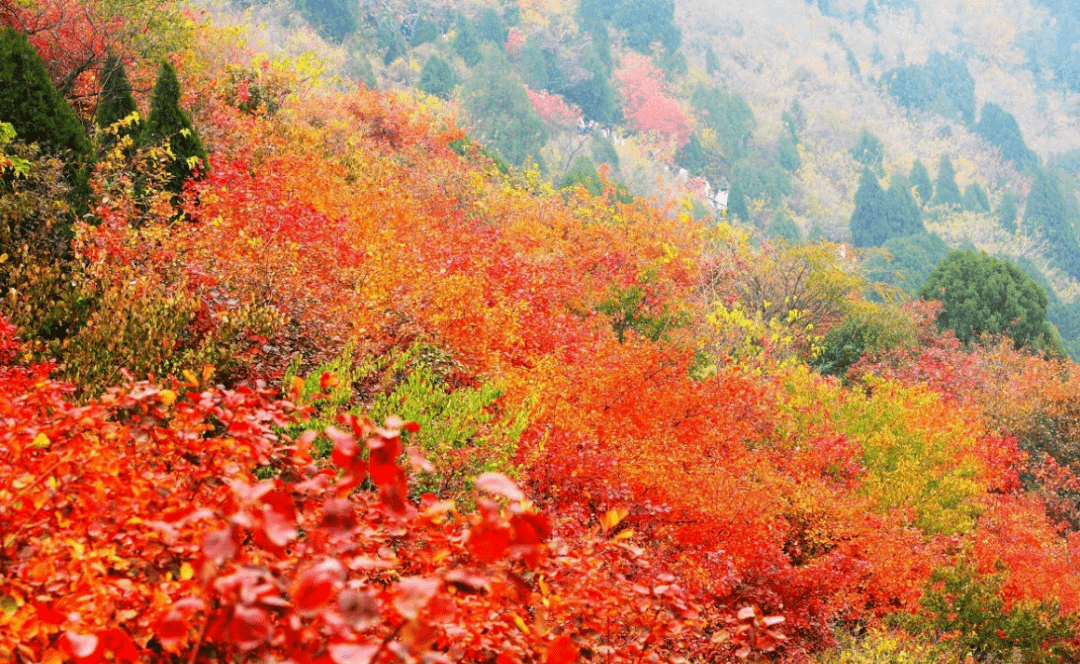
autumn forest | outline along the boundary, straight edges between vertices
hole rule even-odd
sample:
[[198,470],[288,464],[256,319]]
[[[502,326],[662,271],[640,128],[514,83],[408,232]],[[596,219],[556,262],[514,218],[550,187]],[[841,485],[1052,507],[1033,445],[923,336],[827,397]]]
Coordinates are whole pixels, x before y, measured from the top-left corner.
[[1080,658],[1080,191],[1080,20],[1059,0],[0,0],[0,662],[33,663],[549,664],[759,662],[802,664],[1059,664]]

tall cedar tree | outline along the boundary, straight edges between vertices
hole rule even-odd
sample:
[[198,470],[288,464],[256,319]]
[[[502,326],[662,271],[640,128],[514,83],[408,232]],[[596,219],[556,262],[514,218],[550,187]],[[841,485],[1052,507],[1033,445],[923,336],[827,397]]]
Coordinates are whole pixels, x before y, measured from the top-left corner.
[[[88,201],[91,195],[89,183],[91,144],[84,128],[73,109],[53,85],[42,60],[25,35],[11,28],[0,29],[0,121],[10,123],[14,129],[18,138],[27,143],[37,143],[44,152],[65,157],[64,175],[71,187],[68,199],[77,218],[89,213]],[[58,228],[58,232],[65,235],[67,230]]]
[[24,34],[6,27],[0,33],[0,121],[11,123],[19,139],[29,143],[38,143],[45,152],[58,155],[67,151],[77,160],[81,160],[91,152],[91,144],[82,125],[72,108],[56,89],[49,78],[43,62]]
[[887,210],[887,226],[889,238],[924,233],[927,231],[922,223],[921,210],[911,191],[912,188],[907,179],[897,172],[890,181],[890,186],[886,192]]
[[977,342],[983,333],[994,335],[1004,334],[1010,337],[1018,348],[1030,343],[1037,348],[1046,348],[1051,342],[1052,334],[1045,320],[1048,301],[1045,291],[1013,264],[1007,261],[971,251],[954,251],[932,272],[920,292],[921,298],[941,300],[943,307],[937,319],[939,330],[953,329],[959,340],[965,343]]
[[431,55],[426,62],[421,72],[418,88],[425,93],[448,100],[456,83],[456,77],[450,65],[436,55]]
[[864,247],[878,246],[890,237],[886,225],[888,201],[876,177],[869,168],[863,168],[860,183],[855,195],[855,208],[850,223],[852,242],[855,246]]
[[1048,252],[1069,275],[1080,278],[1080,246],[1077,235],[1077,227],[1080,222],[1080,215],[1075,197],[1064,185],[1059,175],[1046,169],[1038,169],[1026,202],[1023,220],[1023,228],[1026,233],[1045,240]]
[[472,21],[462,13],[458,12],[456,20],[456,34],[452,44],[453,48],[470,68],[475,66],[481,60],[480,41]]
[[[169,190],[179,194],[186,179],[207,171],[208,167],[206,152],[188,114],[179,107],[180,89],[175,68],[169,62],[163,62],[159,70],[152,94],[150,111],[146,129],[147,139],[151,142],[169,141],[171,150],[175,158],[167,169],[170,175]],[[192,168],[191,159],[195,162],[195,169]]]
[[931,203],[937,205],[947,205],[951,207],[958,207],[962,205],[962,196],[955,178],[955,171],[948,156],[943,154],[940,158],[938,168],[937,179],[935,185],[935,192]]
[[929,176],[928,170],[920,160],[916,160],[911,169],[909,176],[909,182],[915,187],[920,203],[924,205],[930,202],[934,194],[933,184]]
[[[96,114],[96,123],[99,128],[105,129],[129,117],[138,110],[123,63],[117,57],[108,57],[103,72],[104,82]],[[115,135],[106,135],[104,147],[108,148],[117,139],[127,135],[137,140],[142,122],[133,122],[125,127],[121,126]]]
[[488,7],[481,14],[477,28],[480,39],[486,42],[492,42],[501,49],[507,40],[508,32],[506,27],[502,19],[494,8]]
[[990,143],[999,147],[1004,157],[1013,161],[1018,169],[1025,171],[1030,171],[1039,167],[1039,156],[1027,146],[1015,117],[1000,106],[992,102],[987,102],[982,109],[979,121],[975,128],[977,133],[982,136]]

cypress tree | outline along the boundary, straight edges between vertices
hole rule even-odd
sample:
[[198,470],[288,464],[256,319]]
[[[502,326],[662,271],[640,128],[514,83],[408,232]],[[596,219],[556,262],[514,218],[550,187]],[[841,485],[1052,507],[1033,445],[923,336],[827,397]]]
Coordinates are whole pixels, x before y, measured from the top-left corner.
[[179,107],[180,88],[175,69],[169,62],[162,62],[152,93],[150,113],[147,121],[146,134],[148,140],[152,142],[161,142],[168,141],[175,159],[167,168],[170,175],[169,190],[178,193],[182,190],[184,180],[196,174],[188,160],[194,158],[199,172],[205,172],[208,167],[206,152],[188,114]]
[[976,132],[992,144],[1000,148],[1004,157],[1013,161],[1019,170],[1030,171],[1039,167],[1039,156],[1026,145],[1022,133],[1014,116],[995,103],[989,101],[983,107],[979,121],[975,128]]
[[535,36],[529,36],[521,50],[519,68],[522,79],[528,87],[535,91],[547,90],[550,84],[550,80],[543,51],[540,46]]
[[916,160],[913,165],[909,175],[909,181],[916,189],[920,202],[925,205],[931,201],[934,192],[933,185],[928,172],[925,166],[920,160]]
[[861,175],[859,187],[855,195],[855,208],[850,223],[852,242],[855,246],[864,247],[878,246],[890,237],[888,230],[888,201],[876,177],[869,168],[864,168]]
[[964,189],[963,200],[964,208],[969,211],[976,212],[990,212],[990,204],[987,196],[985,192],[978,183],[972,182]]
[[454,72],[447,63],[436,55],[431,55],[423,67],[418,85],[419,89],[424,92],[448,100],[456,82]]
[[1077,228],[1080,223],[1080,213],[1075,196],[1063,183],[1059,175],[1044,169],[1038,169],[1031,190],[1026,201],[1023,226],[1025,232],[1044,239],[1047,243],[1048,252],[1065,272],[1074,277],[1080,278],[1080,245],[1077,238]]
[[493,43],[501,49],[507,40],[508,32],[506,27],[498,13],[495,9],[488,7],[481,14],[478,29],[478,33],[481,40]]
[[955,171],[948,156],[943,154],[939,161],[937,177],[932,203],[936,205],[945,205],[957,207],[962,206],[962,196],[955,179]]
[[[105,62],[103,86],[96,114],[96,124],[101,129],[106,129],[137,112],[137,105],[132,95],[132,88],[127,78],[124,66],[118,58],[111,56]],[[137,138],[141,125],[141,121],[118,129],[116,135],[105,135],[103,148],[108,148],[116,139],[126,136]]]
[[456,19],[456,34],[452,45],[454,49],[469,67],[473,67],[481,60],[480,41],[473,23],[463,13],[459,12]]
[[883,154],[883,144],[877,137],[864,127],[861,131],[857,144],[850,151],[851,155],[856,161],[880,174],[882,172]]
[[728,205],[728,212],[732,215],[737,216],[747,222],[750,218],[750,214],[746,197],[738,180],[734,180],[729,188]]
[[[40,58],[25,35],[11,28],[0,29],[0,121],[11,123],[19,139],[29,143],[38,143],[45,152],[56,155],[69,152],[79,161],[91,153],[91,145],[84,129],[74,111],[53,85]],[[78,167],[71,167],[69,175],[74,173]]]
[[884,193],[887,205],[887,239],[894,237],[925,233],[926,231],[921,218],[921,210],[911,193],[911,187],[904,177],[897,174],[891,179],[889,189]]

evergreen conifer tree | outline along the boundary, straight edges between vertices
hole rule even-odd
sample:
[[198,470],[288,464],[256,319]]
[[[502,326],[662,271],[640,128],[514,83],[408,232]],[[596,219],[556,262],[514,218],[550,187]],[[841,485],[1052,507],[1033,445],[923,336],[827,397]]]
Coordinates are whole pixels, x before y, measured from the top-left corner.
[[448,100],[456,82],[456,78],[450,65],[436,55],[431,55],[422,69],[418,87],[422,92]]
[[678,166],[686,169],[691,175],[698,176],[702,174],[707,164],[707,158],[699,138],[696,133],[692,133],[687,143],[678,149],[675,155],[675,161]]
[[995,216],[999,224],[1006,232],[1015,233],[1017,229],[1016,222],[1018,211],[1018,197],[1013,191],[1007,191],[1003,196],[1000,204],[995,212]]
[[720,70],[720,64],[715,52],[711,45],[707,45],[706,48],[705,53],[706,73],[710,76]]
[[927,232],[922,222],[921,211],[911,192],[911,187],[906,178],[895,173],[885,194],[887,206],[887,220],[886,227],[888,238],[924,233]]
[[925,166],[920,160],[916,160],[913,165],[909,175],[909,181],[915,188],[921,203],[925,205],[931,201],[934,192],[933,185],[928,172]]
[[990,206],[989,200],[985,192],[977,182],[971,182],[965,189],[963,195],[963,204],[965,209],[972,212],[990,212]]
[[579,155],[558,183],[558,189],[566,189],[581,186],[594,195],[601,195],[603,188],[595,164],[590,158],[584,155]]
[[501,48],[505,44],[507,37],[507,29],[502,19],[494,8],[488,7],[483,10],[481,14],[477,31],[480,39],[486,42],[490,42]]
[[934,195],[932,201],[933,205],[946,205],[956,207],[962,206],[962,196],[955,179],[955,171],[948,156],[944,154],[940,157]]
[[744,221],[751,219],[746,196],[739,181],[735,180],[731,185],[729,189],[728,204],[728,213],[737,216]]
[[456,34],[452,45],[454,49],[469,67],[474,67],[481,59],[480,41],[472,21],[462,13],[458,12],[455,26]]
[[885,194],[876,177],[869,168],[863,168],[860,183],[855,195],[855,208],[849,225],[854,246],[865,247],[878,246],[890,237],[887,226],[888,204]]
[[208,167],[206,152],[188,114],[179,107],[180,89],[175,68],[169,62],[163,62],[159,70],[152,93],[151,106],[146,128],[146,137],[151,143],[168,141],[175,160],[167,168],[170,175],[169,190],[178,193],[182,190],[184,180],[200,172],[205,172]]
[[1013,161],[1019,170],[1029,171],[1039,167],[1039,156],[1026,145],[1022,133],[1014,116],[995,103],[989,102],[983,106],[979,121],[975,128],[977,132],[992,144],[1000,148],[1004,157]]
[[881,141],[865,127],[861,131],[857,142],[850,152],[852,156],[857,162],[879,174],[882,172],[883,156],[883,146]]
[[549,76],[546,65],[546,59],[538,41],[535,36],[530,36],[523,45],[520,55],[519,70],[523,81],[529,88],[535,91],[547,90],[550,84]]
[[542,149],[548,137],[548,130],[541,117],[533,107],[521,82],[510,70],[502,52],[489,45],[484,45],[482,61],[472,77],[463,84],[462,95],[465,110],[470,119],[472,130],[486,147],[497,150],[508,162],[519,167],[525,165],[530,159],[539,161]]
[[72,108],[52,84],[41,59],[25,35],[11,28],[0,29],[0,120],[11,124],[20,140],[30,143],[38,143],[44,152],[57,155],[69,152],[74,159],[69,170],[70,177],[79,169],[75,162],[82,161],[91,151],[91,144],[82,125]]
[[[96,115],[96,123],[99,128],[105,129],[127,118],[138,111],[137,105],[132,95],[132,89],[121,61],[117,58],[112,56],[107,59],[103,71],[104,80]],[[106,135],[104,147],[108,147],[116,138],[127,136],[137,138],[141,125],[141,121],[120,128],[115,136]]]
[[1023,227],[1025,232],[1046,241],[1048,252],[1065,272],[1080,279],[1080,245],[1077,238],[1077,228],[1080,223],[1080,214],[1075,197],[1063,184],[1059,175],[1044,169],[1038,169],[1026,202],[1023,220]]

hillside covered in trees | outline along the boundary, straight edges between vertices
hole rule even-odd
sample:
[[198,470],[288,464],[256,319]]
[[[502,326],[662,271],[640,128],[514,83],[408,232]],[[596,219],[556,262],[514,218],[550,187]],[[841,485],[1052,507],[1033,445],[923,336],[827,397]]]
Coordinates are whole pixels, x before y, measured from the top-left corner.
[[1064,4],[780,1],[765,4],[626,0],[428,2],[87,0],[0,1],[0,660],[19,662],[539,663],[769,661],[816,664],[1074,662],[1080,652],[1080,374],[1070,357],[1080,346],[1080,257],[1074,25]]

